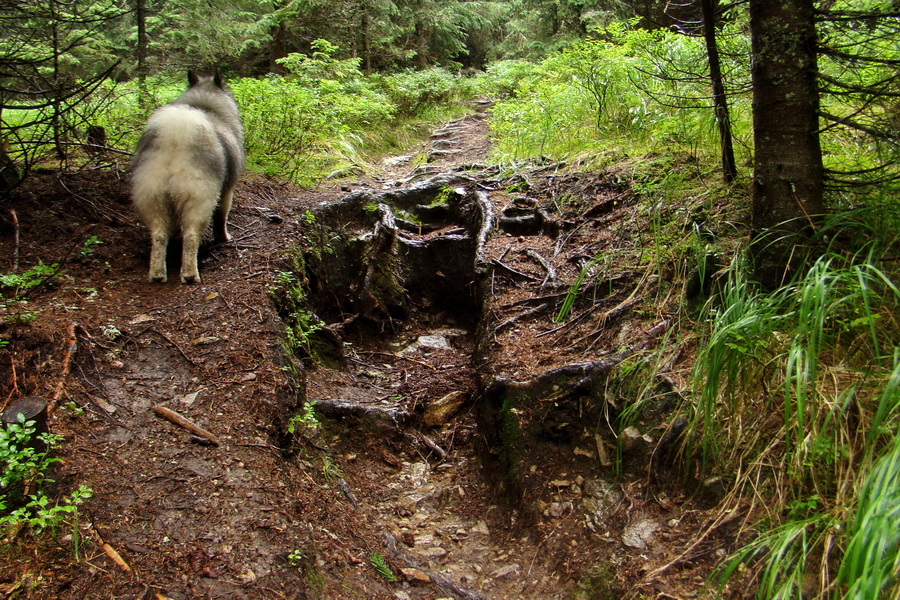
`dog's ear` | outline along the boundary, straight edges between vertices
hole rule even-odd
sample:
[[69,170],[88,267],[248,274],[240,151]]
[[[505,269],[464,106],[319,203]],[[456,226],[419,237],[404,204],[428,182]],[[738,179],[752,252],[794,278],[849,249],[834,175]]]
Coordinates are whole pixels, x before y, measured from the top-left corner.
[[215,85],[220,88],[224,88],[224,81],[222,76],[219,70],[217,68],[214,73],[214,79],[213,77],[214,83]]
[[189,70],[188,73],[188,77],[189,87],[193,87],[198,83],[199,79],[197,75],[191,70]]

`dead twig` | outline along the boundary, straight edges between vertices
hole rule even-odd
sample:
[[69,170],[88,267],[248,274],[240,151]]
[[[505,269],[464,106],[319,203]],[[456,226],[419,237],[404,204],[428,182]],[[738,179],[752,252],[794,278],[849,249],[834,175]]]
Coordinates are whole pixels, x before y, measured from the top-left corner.
[[493,335],[496,336],[503,331],[518,322],[547,310],[551,307],[549,303],[545,303],[528,309],[514,316],[498,325],[494,328]]
[[493,259],[489,264],[493,265],[508,274],[528,281],[537,282],[537,278],[527,273],[518,270],[505,264],[498,259]]
[[541,289],[549,283],[555,282],[557,278],[557,273],[555,268],[535,250],[530,248],[526,250],[526,254],[537,261],[547,272],[547,274],[541,284]]
[[215,435],[174,411],[162,405],[157,405],[153,407],[154,413],[202,438],[207,440],[217,447],[221,444]]
[[183,358],[193,366],[197,366],[197,363],[187,355],[183,349],[174,341],[170,337],[164,333],[153,327],[150,331],[151,331],[157,334],[179,351]]
[[122,557],[118,551],[105,541],[96,529],[92,528],[92,533],[96,538],[101,548],[110,559],[125,572],[131,572],[132,570],[128,564]]
[[14,231],[14,242],[13,261],[12,272],[18,272],[19,264],[19,222],[15,208],[10,210]]
[[421,438],[425,445],[437,454],[442,461],[446,459],[447,452],[442,448],[428,436],[422,433],[420,433]]
[[9,354],[10,364],[10,370],[11,386],[10,393],[5,400],[3,404],[0,408],[0,412],[5,410],[11,399],[20,395],[21,393],[18,387],[17,381],[18,377],[13,354],[11,351]]
[[53,413],[63,394],[65,387],[65,383],[71,371],[72,357],[77,350],[77,340],[76,327],[75,323],[70,321],[67,325],[66,331],[67,335],[67,344],[65,353],[62,362],[62,368],[59,380],[52,395],[47,407],[48,418]]

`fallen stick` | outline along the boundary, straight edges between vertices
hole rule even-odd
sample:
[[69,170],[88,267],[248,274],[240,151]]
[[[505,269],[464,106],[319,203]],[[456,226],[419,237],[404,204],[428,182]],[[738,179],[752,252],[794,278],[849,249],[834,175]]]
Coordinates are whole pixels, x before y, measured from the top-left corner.
[[71,370],[72,355],[77,351],[77,339],[75,322],[67,322],[67,347],[62,362],[62,369],[59,380],[52,395],[47,407],[47,413],[48,417],[53,413],[63,394],[65,386],[65,382]]
[[414,417],[413,413],[396,408],[367,405],[344,399],[315,399],[310,401],[320,414],[328,418],[341,418],[345,417],[368,418],[386,421],[397,426],[410,422]]
[[183,349],[173,340],[167,335],[161,331],[154,328],[149,330],[157,334],[170,344],[177,349],[184,359],[192,365],[197,366],[197,363],[187,355]]
[[220,445],[218,438],[213,434],[174,411],[162,405],[157,405],[152,408],[156,414],[196,435],[206,439],[216,446]]
[[541,288],[550,283],[555,283],[557,276],[557,271],[549,262],[534,249],[526,249],[526,254],[538,262],[547,272],[547,274],[541,284]]
[[12,272],[14,273],[18,272],[19,264],[19,221],[15,209],[10,209],[12,222],[14,227],[14,242],[13,261]]
[[125,572],[131,572],[132,570],[128,564],[116,550],[111,545],[104,541],[100,534],[96,529],[92,529],[92,531],[105,554],[118,566]]
[[436,453],[442,461],[446,459],[448,453],[442,448],[439,445],[426,435],[420,433],[421,439],[424,444],[430,449]]

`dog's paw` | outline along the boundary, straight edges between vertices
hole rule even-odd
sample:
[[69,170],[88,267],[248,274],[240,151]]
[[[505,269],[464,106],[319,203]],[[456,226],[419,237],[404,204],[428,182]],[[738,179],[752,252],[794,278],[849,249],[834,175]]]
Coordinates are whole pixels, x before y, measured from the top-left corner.
[[184,274],[184,272],[181,276],[181,280],[183,284],[188,284],[201,283],[201,279],[198,273],[190,274]]
[[166,273],[158,273],[150,272],[148,279],[151,283],[167,283],[167,277]]

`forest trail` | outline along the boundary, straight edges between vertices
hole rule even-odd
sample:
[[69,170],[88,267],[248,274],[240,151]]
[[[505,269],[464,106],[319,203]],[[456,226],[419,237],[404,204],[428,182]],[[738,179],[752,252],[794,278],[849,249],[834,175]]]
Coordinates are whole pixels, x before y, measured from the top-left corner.
[[[624,475],[616,477],[609,457],[616,449],[603,415],[622,408],[624,388],[599,366],[641,354],[665,328],[666,304],[653,301],[654,275],[628,266],[630,236],[644,227],[630,209],[631,190],[614,175],[567,174],[561,165],[533,165],[507,173],[485,163],[489,148],[483,105],[474,114],[444,126],[417,152],[390,160],[374,176],[308,191],[248,174],[236,192],[231,244],[202,249],[201,285],[149,285],[145,279],[149,246],[130,206],[122,170],[39,173],[10,200],[19,217],[17,250],[22,263],[63,264],[53,283],[31,293],[28,309],[41,316],[27,325],[3,325],[2,337],[11,341],[0,374],[7,402],[21,395],[48,396],[65,385],[50,428],[66,438],[56,476],[60,492],[85,484],[94,491],[81,512],[81,562],[73,560],[70,544],[37,543],[0,567],[1,589],[18,598],[520,598],[621,597],[627,589],[667,595],[693,590],[717,541],[710,534],[673,576],[644,578],[676,557],[687,535],[708,518],[702,505],[686,500],[678,486],[649,483],[647,472],[678,382],[667,381],[653,420],[637,423],[622,462]],[[328,281],[329,262],[312,261],[311,300],[330,335],[344,343],[338,368],[306,367],[283,351],[285,305],[277,292],[291,266],[284,254],[314,230],[306,211],[320,224],[340,223],[346,239],[369,240],[373,216],[362,204],[419,187],[450,199],[458,214],[412,206],[420,221],[393,237],[404,249],[438,249],[407,269],[409,284],[422,270],[437,275],[389,306],[385,295],[362,303],[369,279]],[[567,322],[552,321],[577,273],[604,248],[615,248],[606,289],[579,297]],[[215,435],[216,446],[159,417],[158,405],[173,409]],[[308,401],[319,406],[321,423],[288,433],[288,422]],[[62,371],[68,329],[78,340],[70,374]],[[477,210],[496,226],[476,249]],[[120,554],[129,570],[112,563],[102,543]],[[12,236],[0,237],[2,256],[12,256]],[[351,315],[341,290],[359,293]],[[460,242],[464,251],[441,254],[440,245]],[[439,263],[449,255],[478,259]]]

